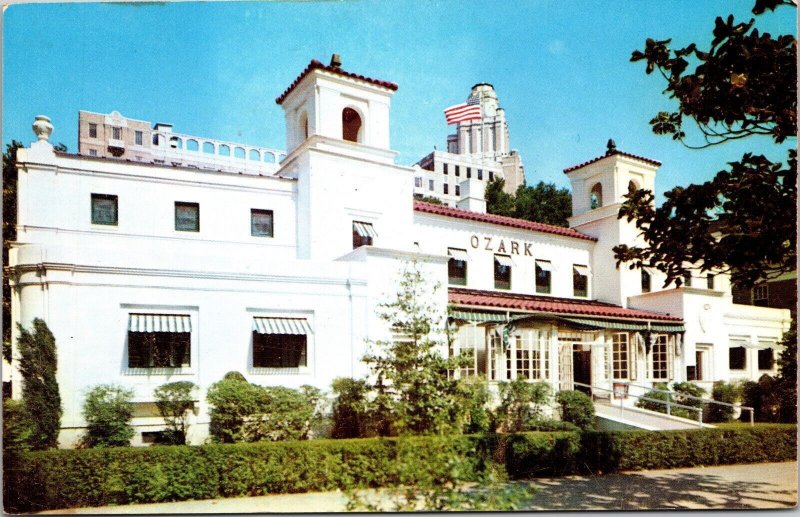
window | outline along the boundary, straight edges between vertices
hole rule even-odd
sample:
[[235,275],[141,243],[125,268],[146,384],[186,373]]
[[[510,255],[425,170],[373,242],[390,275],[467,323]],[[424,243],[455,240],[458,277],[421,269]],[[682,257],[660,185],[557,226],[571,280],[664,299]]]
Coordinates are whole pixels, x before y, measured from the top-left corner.
[[494,279],[495,289],[502,289],[507,290],[511,288],[511,271],[513,263],[510,256],[506,255],[494,255]]
[[361,131],[362,123],[360,115],[353,109],[348,107],[343,110],[342,113],[343,140],[354,142],[361,142]]
[[467,284],[467,265],[468,257],[466,250],[460,249],[448,248],[448,254],[450,257],[448,264],[448,283],[451,285],[459,285],[463,286]]
[[629,379],[629,335],[626,333],[615,333],[613,336],[612,362],[613,370],[613,378],[617,380],[625,380]]
[[261,334],[253,331],[253,366],[268,368],[295,368],[307,366],[307,336],[290,334]]
[[92,138],[97,138],[97,124],[95,123],[89,123],[89,137]]
[[162,314],[130,314],[128,332],[128,367],[133,368],[177,368],[190,366],[191,328],[190,316],[186,315]]
[[118,196],[114,195],[100,194],[91,194],[91,224],[116,226],[118,223]]
[[492,171],[489,171],[489,181],[493,181],[494,177],[494,175]]
[[472,168],[468,167],[466,169],[466,178],[469,179],[471,178],[471,169]]
[[353,238],[353,249],[363,246],[373,244],[373,238],[377,236],[377,235],[371,223],[369,223],[354,221],[352,234]]
[[443,173],[444,175],[448,175],[448,165],[447,163],[443,163]]
[[711,290],[715,289],[714,288],[714,281],[715,275],[709,273],[706,278],[707,282],[707,288]]
[[752,290],[752,304],[756,306],[767,307],[768,305],[768,284],[764,283],[765,284],[756,285]]
[[477,172],[477,179],[479,180],[483,180],[483,171],[482,169],[478,169]]
[[143,132],[138,130],[136,131],[135,132],[135,144],[138,145],[143,145]]
[[651,290],[651,276],[649,272],[642,268],[641,273],[641,293],[649,293]]
[[746,348],[742,346],[738,346],[729,348],[729,368],[732,370],[746,370]]
[[434,180],[429,180],[428,189],[430,191],[434,191],[435,189],[435,184]]
[[595,209],[601,207],[603,202],[602,199],[602,183],[595,183],[590,192],[590,208]]
[[576,297],[588,297],[588,267],[581,265],[573,265],[573,295]]
[[707,345],[696,344],[695,361],[695,366],[687,366],[687,380],[692,381],[703,381],[710,378],[709,370],[710,364],[708,361],[711,351],[711,345]]
[[112,128],[112,138],[117,140],[121,139],[121,128],[117,127],[113,127],[115,128]]
[[670,364],[667,335],[657,335],[651,348],[652,366],[652,379],[657,380],[668,380],[670,377]]
[[273,237],[273,210],[251,209],[251,236]]
[[95,149],[90,149],[89,152],[89,156],[97,156],[97,150]]
[[455,196],[460,196],[460,187],[461,186],[457,185],[455,187]]
[[460,176],[460,167],[459,165],[455,165],[455,175],[456,177]]
[[763,349],[758,349],[758,370],[773,370],[775,362],[774,359],[774,353],[772,348],[767,348]]
[[423,184],[423,179],[420,177],[415,177],[415,188],[422,188]]
[[691,287],[692,285],[692,278],[691,273],[687,273],[683,278],[683,285],[686,287]]
[[444,194],[448,194],[449,192],[449,185],[445,183],[444,185],[443,183],[443,192]]
[[184,231],[199,232],[200,225],[199,214],[199,203],[181,202],[175,202],[175,231]]
[[535,265],[535,276],[536,292],[542,294],[549,294],[551,290],[552,265],[550,261],[536,260]]

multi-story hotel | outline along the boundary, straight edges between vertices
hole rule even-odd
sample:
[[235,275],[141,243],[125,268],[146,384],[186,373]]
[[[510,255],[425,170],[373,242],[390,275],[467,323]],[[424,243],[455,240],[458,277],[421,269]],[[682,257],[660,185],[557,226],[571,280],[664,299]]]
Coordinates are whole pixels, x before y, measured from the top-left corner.
[[[41,115],[33,125],[38,141],[18,151],[18,237],[10,256],[13,324],[28,326],[35,317],[45,320],[58,342],[58,378],[64,409],[61,446],[73,445],[84,429],[81,408],[87,390],[100,383],[115,383],[135,390],[137,444],[164,427],[153,406],[153,389],[168,381],[189,380],[200,386],[190,440],[197,444],[207,435],[208,415],[205,390],[229,371],[240,371],[252,383],[297,387],[307,383],[327,390],[333,378],[367,376],[362,358],[370,341],[392,339],[391,329],[376,314],[379,304],[394,296],[400,271],[413,260],[429,281],[443,286],[431,298],[443,313],[448,307],[456,339],[448,353],[468,354],[473,363],[456,375],[484,375],[490,384],[511,378],[547,382],[554,390],[584,387],[599,399],[627,381],[631,396],[613,395],[611,400],[633,405],[633,395],[658,382],[692,380],[708,390],[714,380],[751,379],[776,371],[775,353],[790,320],[788,310],[733,304],[728,276],[722,274],[693,279],[682,287],[665,286],[660,271],[616,268],[612,246],[639,242],[634,225],[616,217],[621,200],[630,187],[653,189],[659,162],[610,148],[598,157],[564,170],[572,184],[573,210],[570,229],[487,214],[478,170],[461,170],[457,208],[414,201],[414,180],[420,169],[396,164],[389,133],[390,101],[398,86],[313,60],[276,100],[285,112],[286,157],[276,151],[172,133],[163,125],[140,124],[119,116],[81,113],[79,154],[55,152],[48,139],[54,127]],[[18,372],[13,371],[14,396],[20,396]]]

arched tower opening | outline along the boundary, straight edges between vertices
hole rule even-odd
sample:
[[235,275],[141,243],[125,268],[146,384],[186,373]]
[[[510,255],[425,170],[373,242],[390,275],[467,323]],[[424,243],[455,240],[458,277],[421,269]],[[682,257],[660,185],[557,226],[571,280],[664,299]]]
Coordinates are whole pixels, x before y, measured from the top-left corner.
[[348,107],[343,109],[342,114],[342,138],[347,141],[359,143],[361,142],[361,137],[362,121],[360,116],[357,111]]

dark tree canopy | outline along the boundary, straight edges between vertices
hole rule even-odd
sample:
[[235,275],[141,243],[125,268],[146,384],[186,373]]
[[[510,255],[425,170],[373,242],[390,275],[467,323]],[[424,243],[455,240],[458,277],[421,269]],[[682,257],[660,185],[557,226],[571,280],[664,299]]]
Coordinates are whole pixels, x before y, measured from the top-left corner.
[[[3,156],[3,244],[2,258],[4,266],[8,264],[8,254],[10,243],[16,241],[17,197],[17,185],[16,150],[24,146],[19,142],[14,140],[6,146],[6,150]],[[11,313],[10,288],[7,275],[3,274],[2,292],[3,300],[3,310],[2,314],[3,328],[3,356],[7,361],[11,361]]]
[[18,342],[19,352],[19,370],[23,379],[22,396],[25,410],[33,427],[30,444],[33,449],[43,449],[56,447],[62,411],[59,389],[56,378],[57,364],[57,355],[55,338],[44,321],[37,318],[32,321],[32,333],[20,325]]
[[[667,274],[667,282],[679,285],[689,270],[730,272],[735,285],[747,287],[758,281],[796,268],[796,151],[789,148],[786,163],[774,162],[757,153],[745,153],[739,161],[731,162],[710,181],[685,187],[677,187],[665,193],[666,202],[657,209],[653,208],[653,194],[646,190],[627,195],[618,217],[634,220],[648,247],[618,246],[614,248],[618,263],[627,262],[633,267],[645,265],[657,268]],[[657,69],[668,82],[664,93],[678,102],[677,112],[659,114],[650,121],[655,134],[667,134],[691,148],[701,148],[755,135],[768,135],[776,145],[796,137],[796,41],[793,35],[772,36],[755,28],[755,20],[738,24],[731,17],[716,19],[710,49],[701,52],[695,42],[682,49],[670,49],[668,40],[647,39],[644,51],[634,51],[630,61],[646,60],[646,74]],[[686,118],[694,120],[702,136],[700,144],[690,144],[683,126]],[[782,5],[794,5],[780,0],[757,0],[753,12],[758,15]]]
[[571,214],[571,196],[568,190],[563,188],[558,188],[553,184],[540,181],[536,186],[519,186],[514,196],[503,191],[504,180],[500,178],[488,183],[486,189],[487,212],[494,214],[514,217],[531,221],[566,227],[568,223],[567,219]]

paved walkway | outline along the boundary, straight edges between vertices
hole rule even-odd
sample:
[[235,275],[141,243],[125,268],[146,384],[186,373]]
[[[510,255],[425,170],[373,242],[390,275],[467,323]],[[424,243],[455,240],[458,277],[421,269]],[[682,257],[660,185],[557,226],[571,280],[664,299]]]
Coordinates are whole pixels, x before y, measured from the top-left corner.
[[[796,462],[777,463],[631,472],[600,476],[571,476],[560,478],[538,478],[525,483],[538,488],[531,502],[524,510],[648,510],[671,509],[750,509],[789,508],[797,505],[798,473]],[[150,514],[226,513],[292,513],[345,512],[346,498],[341,492],[320,493],[273,495],[269,496],[75,509],[41,512],[45,514]]]

